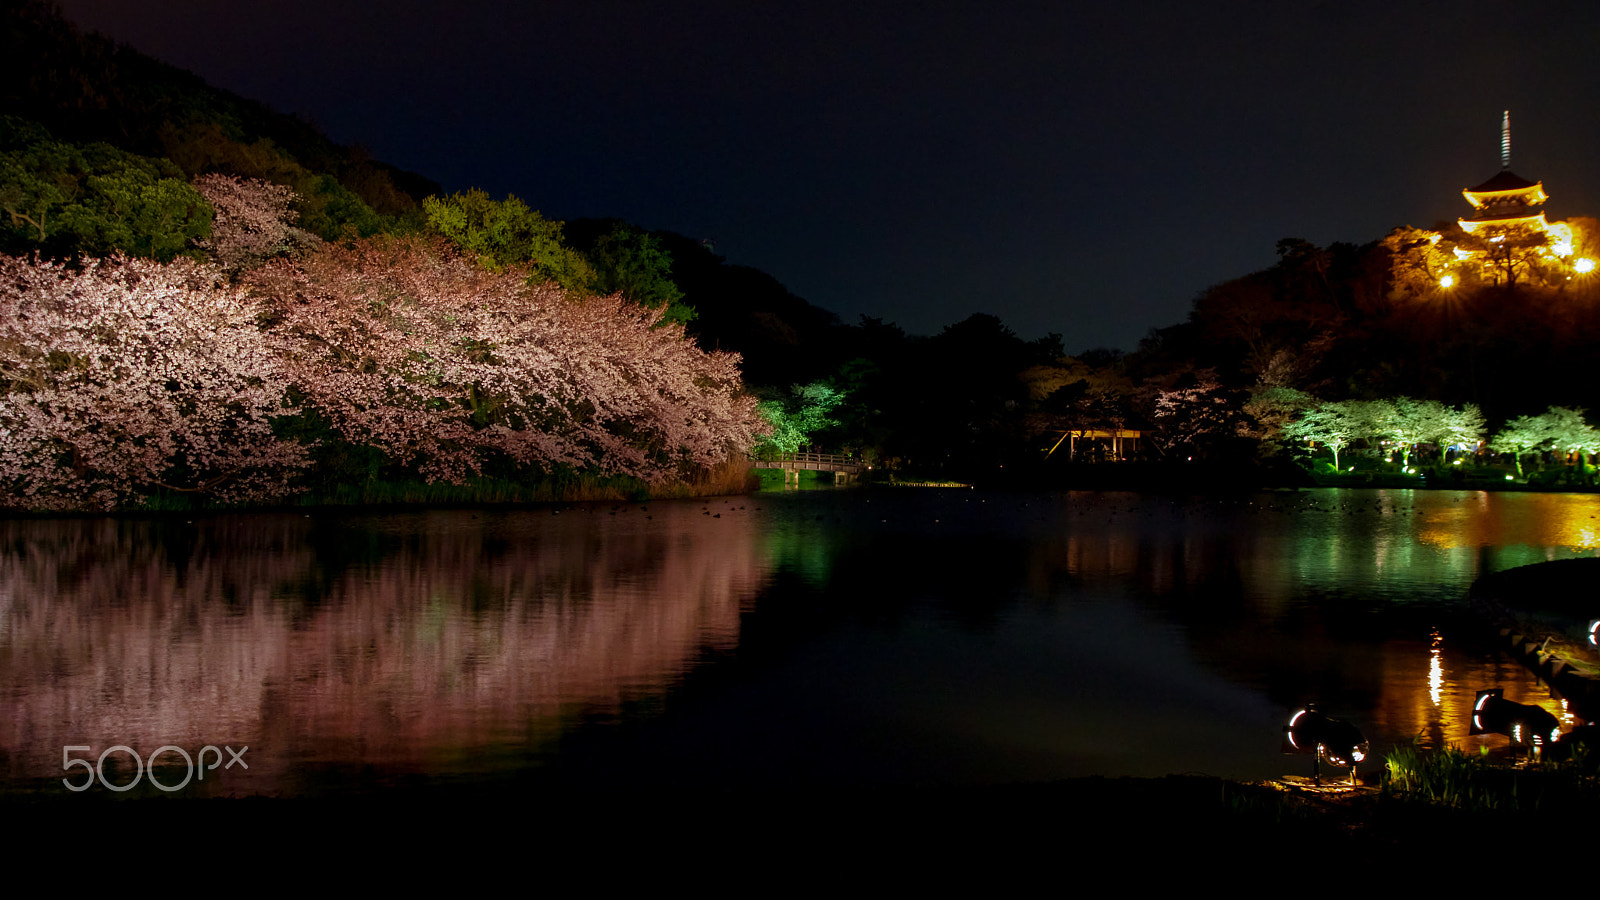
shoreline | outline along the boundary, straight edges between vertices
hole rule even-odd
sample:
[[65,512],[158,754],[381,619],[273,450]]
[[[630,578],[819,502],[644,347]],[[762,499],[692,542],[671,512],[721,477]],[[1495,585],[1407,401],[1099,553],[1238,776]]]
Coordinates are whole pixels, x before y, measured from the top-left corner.
[[[385,499],[381,492],[370,497],[301,497],[293,502],[243,505],[203,504],[188,506],[157,505],[107,510],[54,510],[0,509],[0,518],[23,520],[101,518],[177,518],[186,516],[228,514],[271,514],[384,513],[438,510],[532,510],[608,504],[630,505],[766,493],[783,494],[796,492],[764,487],[754,476],[740,484],[729,481],[669,486],[657,493],[644,490],[626,491],[618,487],[564,490],[538,484],[510,495],[497,487],[474,494],[472,486],[440,485],[399,485],[399,490],[415,489],[408,497]],[[1471,483],[1464,485],[1423,484],[1395,481],[1325,484],[1220,481],[1212,479],[1150,479],[1098,478],[1088,482],[1078,480],[1037,483],[1009,480],[960,482],[956,481],[872,480],[841,486],[829,484],[801,487],[801,492],[912,489],[975,490],[1006,494],[1082,492],[1235,496],[1251,494],[1278,494],[1320,490],[1386,490],[1561,494],[1600,494],[1600,489],[1558,485]]]

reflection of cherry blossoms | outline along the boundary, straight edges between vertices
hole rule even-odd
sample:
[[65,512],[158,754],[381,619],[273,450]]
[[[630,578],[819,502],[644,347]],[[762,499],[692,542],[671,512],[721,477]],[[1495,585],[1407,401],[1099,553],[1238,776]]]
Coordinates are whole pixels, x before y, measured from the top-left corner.
[[752,444],[757,423],[753,399],[741,394],[736,354],[703,352],[687,340],[680,325],[653,326],[658,313],[633,306],[618,296],[575,300],[554,284],[530,285],[523,272],[488,273],[424,240],[395,239],[326,246],[303,260],[275,262],[246,276],[253,292],[267,299],[298,388],[346,440],[380,448],[395,462],[416,466],[428,480],[461,480],[496,456],[542,467],[562,464],[663,481],[690,467],[707,467]]
[[[332,762],[453,776],[476,770],[497,750],[524,759],[579,710],[606,717],[641,699],[661,697],[710,651],[735,648],[746,604],[770,578],[758,520],[703,517],[700,504],[661,503],[631,515],[447,512],[316,518],[273,514],[213,516],[195,520],[69,518],[0,520],[0,697],[0,791],[34,781],[60,792],[62,745],[90,745],[96,754],[117,743],[148,754],[168,743],[194,753],[205,744],[251,747],[248,771],[215,772],[189,793],[294,793],[304,772]],[[164,763],[182,768],[175,753]]]
[[267,499],[285,493],[289,479],[309,462],[303,446],[274,437],[271,420],[297,411],[285,407],[282,366],[256,322],[259,307],[220,283],[216,270],[181,260],[166,266],[143,260],[88,260],[77,273],[61,265],[0,257],[0,485],[12,504],[36,508],[107,508],[138,501],[157,488],[204,493],[223,500]]

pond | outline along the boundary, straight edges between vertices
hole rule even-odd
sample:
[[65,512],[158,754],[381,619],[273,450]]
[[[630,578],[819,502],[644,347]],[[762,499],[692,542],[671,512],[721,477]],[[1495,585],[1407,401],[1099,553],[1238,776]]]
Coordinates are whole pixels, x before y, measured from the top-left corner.
[[1462,603],[1477,574],[1549,559],[1597,555],[1600,495],[1330,489],[1215,497],[1117,493],[995,494],[955,489],[851,489],[550,509],[0,521],[0,792],[14,796],[318,796],[560,789],[711,789],[976,785],[1187,772],[1250,779],[1309,772],[1309,760],[1281,755],[1282,723],[1305,700],[1363,727],[1377,755],[1405,740],[1502,748],[1506,739],[1467,736],[1467,712],[1481,687],[1566,713],[1518,664],[1495,651]]

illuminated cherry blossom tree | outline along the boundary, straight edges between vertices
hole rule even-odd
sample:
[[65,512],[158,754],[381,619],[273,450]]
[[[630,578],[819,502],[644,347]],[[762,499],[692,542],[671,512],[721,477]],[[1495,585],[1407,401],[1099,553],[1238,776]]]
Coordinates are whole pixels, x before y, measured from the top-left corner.
[[1290,440],[1323,443],[1332,453],[1334,470],[1340,469],[1339,456],[1342,449],[1373,432],[1373,404],[1366,401],[1340,401],[1321,403],[1305,410],[1294,420],[1284,425],[1282,435]]
[[525,270],[486,271],[421,237],[327,245],[301,260],[274,262],[246,276],[252,291],[272,309],[272,334],[280,342],[297,387],[346,440],[379,448],[396,463],[413,466],[427,479],[458,481],[478,472],[495,453],[538,468],[563,465],[661,481],[749,449],[761,427],[753,399],[742,392],[736,354],[702,352],[685,337],[681,324],[658,324],[659,311],[644,310],[617,296],[575,299],[556,284],[530,285]]
[[1399,397],[1392,400],[1374,401],[1370,407],[1372,434],[1399,445],[1402,465],[1409,465],[1411,454],[1417,444],[1435,444],[1442,447],[1454,444],[1476,444],[1483,438],[1484,420],[1478,406],[1470,404],[1455,409],[1437,401]]
[[195,178],[192,185],[215,209],[210,237],[196,242],[222,268],[231,273],[255,266],[275,256],[307,249],[319,242],[315,236],[292,225],[298,216],[292,206],[298,196],[288,187],[257,179],[245,179],[219,174],[206,174]]
[[1509,421],[1495,436],[1490,445],[1492,451],[1512,454],[1519,476],[1523,474],[1522,457],[1530,453],[1553,450],[1563,453],[1578,452],[1588,454],[1600,452],[1600,432],[1588,424],[1583,410],[1558,407],[1552,407],[1539,416],[1523,416]]
[[1154,394],[1153,420],[1159,432],[1167,441],[1169,448],[1192,454],[1205,455],[1224,439],[1238,433],[1241,417],[1240,406],[1230,392],[1217,379],[1212,369],[1196,372],[1192,386],[1159,391]]
[[273,419],[297,412],[285,404],[283,368],[257,323],[259,308],[222,282],[217,270],[182,259],[167,266],[136,259],[88,260],[78,272],[53,264],[0,256],[0,498],[4,505],[39,509],[108,508],[140,501],[157,488],[202,494],[224,500],[263,500],[282,496],[308,460],[305,447],[274,436]]

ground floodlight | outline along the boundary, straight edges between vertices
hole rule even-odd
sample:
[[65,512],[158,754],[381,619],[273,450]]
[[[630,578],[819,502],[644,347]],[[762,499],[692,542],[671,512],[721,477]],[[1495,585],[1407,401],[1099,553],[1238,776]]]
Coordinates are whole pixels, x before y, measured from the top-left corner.
[[1478,692],[1473,709],[1470,734],[1501,734],[1510,738],[1513,744],[1527,744],[1536,749],[1555,743],[1560,737],[1560,724],[1555,716],[1541,707],[1517,703],[1503,698],[1503,689],[1486,689]]
[[1313,755],[1314,780],[1320,785],[1320,761],[1325,758],[1333,765],[1351,768],[1351,784],[1356,784],[1356,766],[1366,758],[1370,746],[1359,729],[1345,721],[1326,716],[1309,704],[1293,714],[1286,726],[1284,752]]

